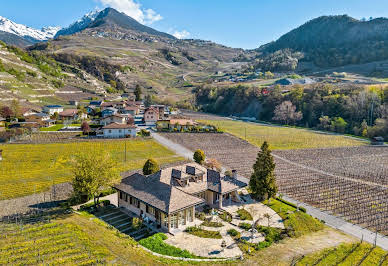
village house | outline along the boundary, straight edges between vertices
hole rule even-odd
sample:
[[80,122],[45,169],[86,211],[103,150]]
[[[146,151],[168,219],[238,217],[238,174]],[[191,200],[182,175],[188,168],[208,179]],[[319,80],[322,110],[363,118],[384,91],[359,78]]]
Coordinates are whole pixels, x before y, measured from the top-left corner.
[[122,114],[128,114],[133,116],[138,115],[140,110],[139,107],[135,106],[126,106],[126,107],[120,110],[119,112]]
[[151,105],[151,107],[157,110],[158,110],[158,118],[160,119],[164,119],[165,117],[165,106],[163,105]]
[[114,115],[118,113],[118,110],[116,108],[110,107],[105,109],[101,112],[101,115],[102,117],[106,117]]
[[63,112],[64,108],[62,106],[58,105],[46,105],[48,106],[44,106],[43,111],[44,112],[48,114],[53,115],[53,114]]
[[113,115],[106,117],[100,119],[100,125],[104,125],[105,126],[111,124],[111,123],[126,124],[131,120],[132,116],[128,115],[120,115],[117,114]]
[[80,114],[78,109],[67,109],[60,113],[59,114],[60,119],[64,121],[71,121],[82,120],[87,119],[87,114],[81,113]]
[[248,185],[237,179],[237,173],[234,171],[233,177],[225,176],[218,172],[204,167],[195,163],[190,163],[161,170],[154,174],[147,176],[136,173],[124,178],[115,188],[118,192],[118,206],[123,208],[132,213],[156,223],[156,225],[164,231],[173,232],[184,230],[188,226],[193,225],[195,217],[196,208],[200,207],[206,204],[214,208],[222,208],[235,202],[240,202],[238,190]]
[[159,119],[159,110],[156,108],[150,107],[145,110],[143,119],[145,124],[148,126],[152,126],[156,124],[156,123]]
[[50,119],[50,115],[46,113],[37,113],[25,117],[25,121],[28,122],[36,123],[43,127],[49,127],[55,124],[55,120]]
[[102,128],[104,138],[121,138],[136,137],[136,128],[138,128],[134,125],[126,124],[112,123],[108,125],[107,125]]
[[183,129],[183,130],[187,130],[192,128],[198,125],[199,124],[190,119],[186,119],[182,118],[183,119],[176,119],[158,120],[157,123],[157,129],[160,130],[172,130],[175,128],[179,131]]
[[40,112],[40,111],[30,108],[29,108],[25,107],[27,108],[22,108],[22,111],[21,109],[23,117],[38,113]]

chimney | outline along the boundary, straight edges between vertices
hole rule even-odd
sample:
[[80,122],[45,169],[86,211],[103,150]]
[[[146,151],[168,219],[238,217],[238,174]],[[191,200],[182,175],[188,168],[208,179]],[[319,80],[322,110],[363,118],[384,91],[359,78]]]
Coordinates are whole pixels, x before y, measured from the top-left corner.
[[232,170],[232,177],[235,179],[237,179],[237,170]]

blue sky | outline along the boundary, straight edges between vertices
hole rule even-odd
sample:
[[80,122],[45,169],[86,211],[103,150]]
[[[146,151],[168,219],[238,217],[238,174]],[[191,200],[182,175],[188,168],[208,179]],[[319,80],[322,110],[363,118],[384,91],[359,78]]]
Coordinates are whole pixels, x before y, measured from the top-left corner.
[[130,15],[156,29],[186,37],[210,40],[233,47],[248,48],[255,48],[270,41],[275,40],[283,34],[313,18],[323,15],[347,14],[355,18],[388,17],[388,0],[382,0],[256,0],[125,0],[1,0],[0,11],[0,16],[6,17],[16,22],[37,28],[44,26],[66,26],[81,17],[86,13],[95,9],[111,6]]

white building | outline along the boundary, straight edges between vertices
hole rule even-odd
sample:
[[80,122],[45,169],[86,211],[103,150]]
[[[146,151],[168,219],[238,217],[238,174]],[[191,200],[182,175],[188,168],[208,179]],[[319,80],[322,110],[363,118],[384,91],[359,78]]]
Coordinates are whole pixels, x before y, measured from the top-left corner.
[[58,113],[59,115],[59,113],[64,111],[64,108],[62,106],[58,105],[48,105],[44,107],[43,110],[46,113],[52,115],[56,113]]
[[119,138],[136,137],[136,127],[135,125],[123,124],[116,123],[112,123],[102,128],[104,138]]

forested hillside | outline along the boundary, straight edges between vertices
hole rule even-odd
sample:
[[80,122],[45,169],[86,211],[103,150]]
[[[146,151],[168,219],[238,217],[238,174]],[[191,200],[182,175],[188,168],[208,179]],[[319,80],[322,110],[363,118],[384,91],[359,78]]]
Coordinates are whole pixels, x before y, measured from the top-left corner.
[[345,15],[341,16],[323,16],[312,20],[282,36],[276,41],[265,45],[256,50],[262,54],[256,62],[256,66],[270,70],[292,70],[296,68],[298,62],[313,62],[315,65],[323,68],[341,66],[351,64],[360,64],[388,59],[388,19],[384,18],[379,18],[367,21],[362,21]]
[[291,125],[296,125],[344,133],[349,133],[367,137],[378,136],[388,137],[388,87],[377,86],[333,85],[320,84],[305,86],[293,86],[289,91],[279,86],[272,88],[259,88],[239,86],[235,87],[219,88],[212,86],[204,86],[196,90],[196,103],[203,111],[227,115],[247,116],[256,118],[263,121],[274,122]]

